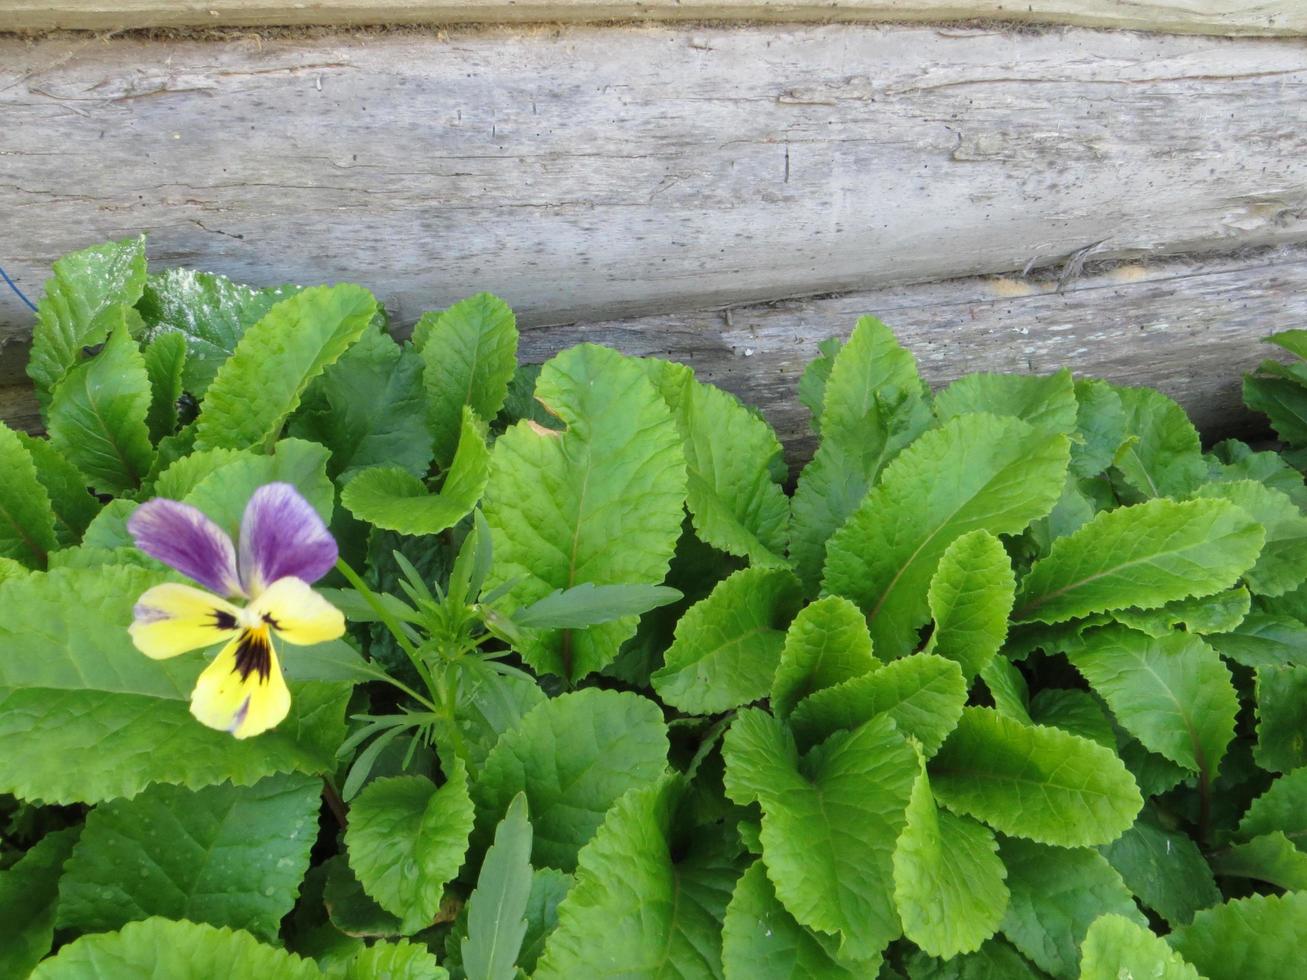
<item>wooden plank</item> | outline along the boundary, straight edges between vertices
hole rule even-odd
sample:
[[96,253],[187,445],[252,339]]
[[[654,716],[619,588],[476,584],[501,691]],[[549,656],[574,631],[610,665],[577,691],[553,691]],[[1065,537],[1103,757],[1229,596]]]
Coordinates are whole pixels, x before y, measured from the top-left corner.
[[1307,11],[1299,0],[1026,0],[837,0],[830,2],[795,2],[791,0],[479,0],[317,0],[311,3],[279,0],[0,0],[0,29],[31,31],[58,29],[120,30],[129,28],[300,25],[419,24],[630,21],[900,21],[953,22],[976,20],[1072,25],[1181,33],[1280,36],[1307,33]]
[[[861,314],[879,315],[917,357],[924,378],[936,388],[969,371],[1050,372],[1063,366],[1121,384],[1154,385],[1184,404],[1208,439],[1265,431],[1265,422],[1241,407],[1241,376],[1274,351],[1259,341],[1269,333],[1307,322],[1307,248],[1277,249],[1250,258],[1124,266],[1078,279],[1058,293],[1056,281],[977,278],[722,310],[525,329],[519,350],[523,361],[539,363],[569,344],[588,341],[609,344],[630,354],[666,357],[693,365],[701,379],[718,384],[761,408],[777,429],[794,464],[813,452],[806,411],[795,398],[798,379],[824,337],[847,334]],[[34,399],[27,392],[16,402],[13,389],[0,389],[0,417],[29,426],[36,418]]]
[[[1299,42],[1166,37],[1077,30],[1040,34],[845,25],[741,30],[668,27],[454,32],[447,39],[395,34],[233,41],[0,39],[0,183],[7,271],[34,294],[54,258],[72,249],[149,229],[153,260],[210,269],[250,282],[359,280],[372,285],[401,323],[479,288],[500,292],[533,324],[604,319],[1065,264],[1085,251],[1104,259],[1275,244],[1307,239],[1307,48]],[[25,332],[30,319],[14,298],[0,295],[0,340]]]

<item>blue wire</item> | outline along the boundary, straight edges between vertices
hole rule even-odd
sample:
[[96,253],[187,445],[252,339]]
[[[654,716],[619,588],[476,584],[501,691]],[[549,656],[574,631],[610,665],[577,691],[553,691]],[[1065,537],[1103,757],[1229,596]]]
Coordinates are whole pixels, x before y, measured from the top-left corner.
[[37,306],[30,301],[27,297],[12,280],[2,267],[0,267],[0,276],[4,281],[24,303],[33,311],[37,311]]

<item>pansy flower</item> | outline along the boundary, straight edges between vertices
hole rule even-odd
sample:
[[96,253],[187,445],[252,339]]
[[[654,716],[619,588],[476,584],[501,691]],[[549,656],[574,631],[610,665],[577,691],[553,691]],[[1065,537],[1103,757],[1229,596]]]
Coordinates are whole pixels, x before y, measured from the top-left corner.
[[[192,505],[160,497],[148,501],[135,510],[126,525],[140,550],[182,573],[210,591],[171,582],[150,588],[138,599],[129,633],[138,649],[151,658],[164,659],[226,640],[225,647],[199,677],[190,702],[190,711],[201,723],[246,739],[280,724],[289,711],[290,697],[272,641],[273,634],[294,645],[310,645],[338,638],[344,632],[343,614],[309,587],[332,568],[338,556],[336,543],[314,509],[290,483],[269,483],[254,491],[242,516],[238,548],[217,524]],[[232,597],[249,600],[243,607],[231,603]]]

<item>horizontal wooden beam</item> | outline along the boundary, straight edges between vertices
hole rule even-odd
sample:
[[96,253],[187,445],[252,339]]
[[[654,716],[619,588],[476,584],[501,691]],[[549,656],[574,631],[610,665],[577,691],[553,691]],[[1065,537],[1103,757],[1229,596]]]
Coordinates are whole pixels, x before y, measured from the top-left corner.
[[[794,465],[809,457],[813,447],[807,416],[796,395],[798,379],[824,337],[847,335],[860,315],[873,314],[887,322],[917,358],[924,378],[936,388],[969,371],[1050,372],[1067,365],[1081,375],[1099,376],[1120,384],[1156,386],[1182,403],[1209,440],[1265,431],[1265,422],[1241,407],[1241,376],[1274,351],[1260,341],[1271,332],[1307,323],[1307,248],[1275,250],[1247,258],[1125,266],[1075,279],[1060,292],[1056,280],[976,278],[721,310],[525,329],[519,352],[524,361],[539,363],[569,344],[587,341],[608,344],[631,354],[665,357],[693,365],[701,379],[720,385],[762,409],[778,431]],[[0,388],[0,418],[28,428],[40,424],[33,396],[27,388]]]
[[0,0],[0,30],[43,31],[55,29],[106,30],[177,27],[257,27],[295,25],[349,25],[628,21],[955,22],[979,20],[1202,34],[1282,36],[1307,33],[1307,10],[1299,0],[1013,0],[833,0],[826,2],[783,0],[315,0],[306,3],[283,0]]
[[[1296,41],[1164,37],[1070,29],[1051,34],[838,25],[737,30],[679,27],[451,32],[447,38],[399,35],[201,41],[0,38],[0,183],[4,266],[34,296],[56,256],[94,242],[149,231],[152,262],[209,269],[252,283],[359,280],[374,288],[400,324],[482,288],[504,294],[528,324],[607,319],[1044,267],[1073,267],[1080,261],[1228,250],[1307,240],[1307,47]],[[31,317],[15,298],[0,290],[0,343],[27,335]]]

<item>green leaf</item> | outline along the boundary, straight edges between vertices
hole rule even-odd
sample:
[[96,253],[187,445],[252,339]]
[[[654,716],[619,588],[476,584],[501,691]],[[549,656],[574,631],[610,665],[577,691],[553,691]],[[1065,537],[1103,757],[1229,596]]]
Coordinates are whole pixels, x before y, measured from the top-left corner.
[[573,877],[550,867],[534,870],[527,908],[527,930],[517,962],[518,966],[529,975],[533,972],[548,939],[558,924],[558,908],[573,884]]
[[432,438],[426,422],[422,359],[411,348],[401,347],[381,330],[367,329],[351,348],[308,387],[301,409],[291,421],[291,434],[325,445],[333,453],[328,473],[335,479],[347,479],[355,473],[372,466],[393,466],[415,477],[425,476],[432,458]]
[[147,345],[144,352],[144,364],[150,382],[151,398],[147,419],[147,424],[152,441],[156,442],[173,433],[178,423],[178,401],[183,393],[182,381],[186,351],[185,339],[177,334],[161,334]]
[[1090,379],[1075,382],[1074,389],[1078,405],[1076,428],[1072,446],[1070,471],[1075,475],[1084,478],[1096,476],[1110,465],[1126,436],[1126,418],[1121,398],[1109,383]]
[[802,604],[801,587],[795,575],[784,569],[754,567],[742,569],[716,585],[710,595],[690,608],[676,624],[675,640],[665,653],[665,665],[652,675],[652,684],[663,701],[688,713],[706,714],[720,712],[757,700],[769,693],[785,640],[785,630]]
[[1195,635],[1177,632],[1158,638],[1120,627],[1095,630],[1084,636],[1084,645],[1069,653],[1069,660],[1110,707],[1120,724],[1150,751],[1201,775],[1208,784],[1214,780],[1232,737],[1239,704],[1230,673],[1214,650]]
[[1230,632],[1206,636],[1207,641],[1225,657],[1250,668],[1289,666],[1307,666],[1307,626],[1297,619],[1284,615],[1253,610]]
[[1250,480],[1233,482],[1207,484],[1199,489],[1195,496],[1228,500],[1238,506],[1262,525],[1266,533],[1265,543],[1256,563],[1244,576],[1252,593],[1279,596],[1296,588],[1307,579],[1307,518],[1287,495]]
[[842,597],[828,596],[811,603],[800,611],[788,628],[772,684],[770,702],[773,713],[780,718],[787,718],[796,705],[814,692],[832,687],[877,669],[881,665],[874,655],[863,615],[855,605]]
[[985,943],[977,953],[966,954],[945,962],[930,957],[916,950],[908,959],[908,975],[911,980],[1045,980],[1046,975],[1039,971],[1007,943],[998,937]]
[[847,343],[834,354],[824,392],[821,422],[822,443],[799,479],[793,501],[793,521],[790,555],[807,590],[816,592],[828,539],[853,514],[884,467],[906,446],[931,424],[931,414],[912,354],[899,345],[890,329],[873,317],[861,317]]
[[1119,980],[1131,977],[1146,977],[1158,980],[1202,980],[1198,973],[1161,939],[1139,924],[1120,914],[1103,914],[1092,923],[1084,939],[1079,980]]
[[1125,413],[1126,440],[1117,453],[1114,462],[1126,484],[1145,497],[1184,496],[1192,492],[1205,480],[1207,468],[1202,459],[1199,436],[1182,408],[1167,396],[1148,388],[1116,388]]
[[743,557],[758,565],[783,565],[790,513],[789,501],[780,485],[773,479],[772,469],[781,458],[781,446],[769,424],[724,390],[698,382],[689,368],[669,362],[647,359],[641,361],[648,377],[666,401],[681,434],[687,467],[687,505],[699,539],[729,554]]
[[221,366],[235,350],[244,332],[259,320],[276,304],[300,291],[296,285],[256,289],[236,283],[222,276],[188,269],[169,269],[148,277],[138,308],[148,328],[147,335],[151,341],[173,332],[183,337],[187,350],[183,373],[183,388],[198,398],[203,396]]
[[967,685],[956,663],[934,655],[918,654],[812,694],[797,706],[789,720],[799,744],[810,745],[823,741],[840,729],[853,729],[878,716],[885,715],[893,719],[899,731],[916,739],[928,758],[934,754],[957,723],[967,696]]
[[1253,800],[1238,826],[1237,837],[1243,840],[1250,840],[1261,835],[1281,831],[1301,849],[1307,850],[1307,768],[1301,768],[1281,776],[1273,781],[1265,793]]
[[419,348],[424,365],[423,373],[430,429],[434,433],[436,459],[443,464],[453,457],[459,438],[460,419],[463,406],[469,406],[482,419],[493,419],[504,404],[508,383],[515,371],[518,334],[514,314],[504,301],[488,293],[480,293],[456,303],[443,312],[424,314],[415,327],[415,337],[423,338]]
[[799,381],[797,392],[799,401],[809,410],[811,417],[811,427],[814,433],[820,433],[820,420],[827,382],[833,367],[834,360],[843,346],[843,340],[838,337],[830,337],[818,343],[818,356],[808,363]]
[[629,792],[616,803],[592,841],[581,851],[575,884],[558,909],[558,926],[548,940],[534,975],[539,980],[603,976],[708,978],[721,976],[720,945],[721,925],[738,871],[733,860],[705,836],[689,841],[686,854],[676,855],[673,826],[684,784],[671,774],[655,784]]
[[426,945],[401,940],[396,942],[378,942],[358,952],[339,975],[340,980],[420,980],[448,980],[449,972],[440,966]]
[[48,554],[58,546],[55,531],[55,516],[48,493],[40,481],[32,455],[12,430],[0,420],[0,556],[18,561],[30,568],[45,568]]
[[307,386],[354,343],[368,327],[378,309],[374,296],[362,287],[344,284],[308,288],[277,304],[243,334],[232,356],[222,364],[205,394],[198,422],[196,448],[259,448],[276,438],[289,415],[296,409]]
[[1245,587],[1240,587],[1204,597],[1176,600],[1154,610],[1127,609],[1114,612],[1113,617],[1125,625],[1154,637],[1166,636],[1177,628],[1183,628],[1187,632],[1202,635],[1227,632],[1237,629],[1251,609],[1251,595]]
[[1244,843],[1236,844],[1213,855],[1212,866],[1216,874],[1223,877],[1244,878],[1268,883],[1290,891],[1307,890],[1307,854],[1295,848],[1294,844],[1283,832],[1275,831]]
[[1271,772],[1290,772],[1307,764],[1307,682],[1307,667],[1288,666],[1284,667],[1258,667],[1255,676],[1255,696],[1257,704],[1257,740],[1253,755],[1258,765]]
[[482,424],[465,408],[459,445],[440,492],[432,495],[421,480],[410,472],[398,467],[378,467],[360,471],[345,485],[341,498],[342,504],[357,517],[379,527],[410,535],[434,534],[451,527],[473,510],[484,491],[489,474],[490,451],[486,447]]
[[638,615],[680,600],[684,597],[678,590],[664,586],[627,584],[597,586],[592,583],[584,583],[567,590],[560,590],[515,611],[512,618],[518,626],[531,629],[548,628],[577,629],[627,616]]
[[1291,445],[1300,446],[1307,443],[1307,389],[1294,379],[1248,375],[1243,379],[1243,402],[1252,410],[1266,415],[1279,438]]
[[976,821],[937,809],[926,774],[922,771],[915,783],[907,810],[907,821],[893,855],[895,901],[905,936],[932,956],[949,959],[961,953],[974,952],[997,931],[1009,900],[1004,863],[999,859],[994,833]]
[[153,456],[146,419],[150,403],[150,385],[142,355],[129,334],[125,320],[118,318],[101,353],[71,369],[54,390],[47,414],[52,445],[86,476],[95,491],[117,495],[136,489],[152,466]]
[[1032,520],[1047,513],[1061,493],[1069,454],[1066,436],[1042,434],[1020,420],[986,415],[961,415],[919,438],[887,467],[880,482],[828,544],[823,584],[826,591],[853,599],[867,615],[875,649],[884,660],[902,656],[916,647],[917,629],[929,619],[928,588],[942,554],[955,539],[980,528],[995,534],[1020,532]]
[[1299,507],[1307,507],[1307,488],[1303,474],[1293,468],[1279,453],[1267,451],[1256,452],[1244,443],[1232,439],[1216,444],[1206,458],[1209,464],[1209,478],[1223,482],[1250,479],[1285,494]]
[[1115,748],[1117,743],[1112,723],[1100,702],[1088,692],[1081,690],[1053,688],[1045,688],[1031,698],[1026,710],[1032,724],[1046,725],[1060,728],[1110,748]]
[[267,941],[276,942],[280,923],[293,905],[309,861],[309,850],[317,836],[317,817],[322,789],[320,780],[303,774],[271,776],[249,787],[215,785],[194,792],[178,786],[154,785],[131,800],[114,800],[93,809],[60,883],[59,926],[87,932],[109,931],[154,915],[244,929]]
[[722,933],[722,958],[725,976],[755,980],[807,980],[816,976],[833,980],[850,980],[873,975],[875,964],[841,963],[834,938],[808,929],[798,923],[778,900],[762,861],[756,861],[738,881],[726,911]]
[[475,889],[468,900],[467,936],[463,938],[461,948],[464,969],[469,980],[514,980],[517,959],[527,928],[526,913],[532,885],[532,869],[530,863],[532,832],[528,819],[526,797],[518,793],[496,829],[494,842],[485,855]]
[[116,242],[110,242],[65,255],[54,263],[52,277],[46,282],[44,298],[39,302],[27,372],[34,382],[42,409],[47,411],[55,387],[82,358],[84,348],[93,347],[105,341],[111,327],[121,316],[119,308],[133,305],[140,296],[146,277],[146,260],[143,236]]
[[400,918],[386,911],[369,896],[350,867],[345,853],[329,859],[323,866],[325,877],[323,892],[323,903],[332,926],[347,936],[358,938],[401,935],[402,925]]
[[313,962],[259,942],[250,933],[191,922],[152,918],[128,924],[119,932],[88,935],[62,948],[56,956],[42,963],[32,975],[32,980],[137,980],[142,977],[155,977],[170,980],[211,980],[217,966],[226,980],[320,980],[324,976]]
[[462,864],[474,822],[474,810],[468,790],[466,769],[457,758],[447,770],[447,780],[438,788],[424,776],[385,777],[373,780],[351,803],[349,825],[344,834],[350,865],[367,893],[384,909],[402,920],[401,930],[407,935],[431,925],[438,911],[445,886],[457,873]]
[[1100,854],[1091,849],[1051,847],[1018,839],[1003,839],[999,851],[1009,874],[1007,880],[1011,896],[1002,924],[1003,934],[1027,957],[1054,977],[1074,977],[1081,944],[1093,921],[1104,913],[1118,914],[1144,928],[1148,922],[1135,906],[1131,895],[1118,874]]
[[283,439],[276,444],[271,455],[246,453],[232,459],[214,469],[186,494],[183,500],[201,510],[237,541],[243,512],[256,489],[269,482],[286,482],[294,486],[314,508],[327,524],[331,523],[335,490],[326,472],[328,453],[324,447],[297,439]]
[[984,708],[965,708],[959,724],[928,767],[936,798],[952,810],[984,821],[1004,833],[1062,847],[1090,846],[1110,842],[1131,826],[1143,803],[1131,776],[1112,750],[1054,728],[1021,725]]
[[1029,690],[1026,680],[1016,665],[1006,658],[995,658],[987,665],[980,675],[994,703],[995,710],[1003,716],[1027,725],[1035,724],[1029,713]]
[[1197,911],[1222,901],[1211,870],[1193,838],[1183,833],[1165,830],[1141,815],[1139,820],[1117,840],[1101,848],[1101,852],[1121,876],[1127,886],[1144,905],[1158,913],[1172,928],[1189,923]]
[[929,587],[928,602],[935,626],[924,652],[936,654],[958,662],[967,681],[980,673],[999,651],[1006,637],[1008,620],[1014,600],[1015,580],[1008,554],[998,539],[986,531],[978,530],[955,539],[942,555]]
[[604,815],[623,792],[655,781],[666,768],[668,741],[661,710],[651,701],[632,693],[587,689],[549,700],[529,711],[517,727],[505,733],[492,750],[472,788],[479,824],[486,837],[520,791],[526,794],[534,832],[533,863],[574,871],[578,852],[603,822]]
[[6,870],[0,871],[0,977],[25,977],[50,951],[53,943],[58,905],[58,885],[61,873],[77,839],[81,828],[72,828],[47,834]]
[[840,956],[861,960],[876,957],[901,931],[893,902],[892,852],[906,821],[906,809],[919,767],[915,753],[888,718],[879,716],[851,731],[838,732],[801,759],[792,735],[780,722],[756,708],[739,713],[725,737],[722,751],[726,764],[725,786],[728,797],[743,806],[758,799],[763,811],[761,834],[763,859],[779,899],[798,922],[811,929],[841,935]]
[[1245,511],[1223,500],[1174,501],[1161,499],[1102,513],[1072,535],[1056,541],[1048,557],[1036,563],[1021,584],[1014,619],[1052,624],[1099,612],[1131,607],[1154,608],[1173,601],[1227,590],[1256,560],[1265,537],[1261,527]]
[[[680,532],[685,490],[682,443],[665,403],[636,364],[605,348],[582,344],[557,355],[542,369],[536,395],[568,425],[562,433],[521,421],[495,441],[483,510],[493,534],[494,565],[486,581],[487,591],[513,583],[507,597],[509,607],[527,605],[549,593],[581,584],[655,584],[663,581]],[[520,654],[536,670],[575,680],[610,663],[637,626],[634,616],[582,630],[529,633]]]
[[1234,901],[1199,912],[1192,923],[1173,932],[1166,939],[1204,977],[1215,980],[1296,980],[1301,972],[1302,937],[1307,934],[1307,892],[1277,896],[1256,896]]
[[16,436],[29,453],[36,468],[36,477],[49,496],[54,515],[55,536],[61,547],[70,547],[80,542],[91,523],[103,509],[103,504],[90,492],[87,477],[55,449],[48,439],[36,438],[20,432]]
[[1054,374],[1045,376],[985,373],[971,373],[954,382],[936,395],[934,403],[935,415],[943,422],[961,414],[981,413],[1018,418],[1029,423],[1035,429],[1046,434],[1060,433],[1071,434],[1077,427],[1078,404],[1070,370],[1064,369]]
[[485,661],[465,657],[460,663],[459,701],[456,710],[456,723],[461,733],[466,762],[474,773],[479,771],[489,753],[502,734],[517,726],[529,711],[548,699],[533,679],[517,675],[504,675],[494,671]]

